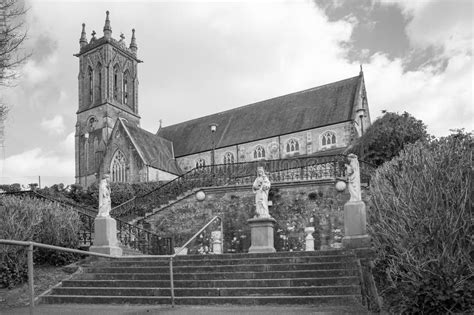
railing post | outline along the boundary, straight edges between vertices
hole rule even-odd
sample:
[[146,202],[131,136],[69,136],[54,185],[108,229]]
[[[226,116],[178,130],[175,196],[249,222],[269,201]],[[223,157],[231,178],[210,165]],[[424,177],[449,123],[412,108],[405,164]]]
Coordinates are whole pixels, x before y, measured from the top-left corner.
[[171,300],[171,304],[174,309],[175,302],[174,299],[175,299],[174,292],[174,285],[173,268],[173,257],[170,257],[170,263],[169,261],[170,271],[170,286]]
[[33,257],[33,244],[30,242],[27,249],[27,255],[28,275],[29,299],[29,308],[30,314],[34,314],[34,284]]
[[224,218],[220,217],[220,221],[221,237],[221,244],[222,244],[221,246],[222,254],[224,254],[224,236],[223,223],[223,219]]

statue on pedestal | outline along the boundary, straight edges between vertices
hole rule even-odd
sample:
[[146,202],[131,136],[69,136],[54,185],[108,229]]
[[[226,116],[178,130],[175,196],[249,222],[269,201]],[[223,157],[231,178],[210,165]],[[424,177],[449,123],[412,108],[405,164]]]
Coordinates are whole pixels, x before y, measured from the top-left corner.
[[101,180],[99,186],[99,208],[98,217],[110,217],[111,206],[110,187],[108,182],[109,178],[109,175],[105,174]]
[[269,218],[270,216],[268,208],[268,194],[271,185],[269,180],[266,175],[263,167],[257,167],[257,177],[253,184],[252,189],[255,194],[256,212],[256,218]]
[[346,164],[346,169],[348,185],[348,189],[350,194],[350,202],[355,201],[361,201],[361,195],[360,172],[358,159],[356,155],[352,153],[348,155],[349,163],[350,164]]

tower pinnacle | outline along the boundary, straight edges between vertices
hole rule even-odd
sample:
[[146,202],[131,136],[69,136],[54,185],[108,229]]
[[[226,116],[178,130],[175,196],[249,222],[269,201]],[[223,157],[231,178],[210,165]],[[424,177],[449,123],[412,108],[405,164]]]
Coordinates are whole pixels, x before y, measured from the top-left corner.
[[111,38],[112,30],[109,17],[109,11],[106,11],[106,18],[104,28],[103,27],[104,36],[106,39],[110,39]]
[[87,41],[85,29],[85,23],[82,24],[82,29],[81,36],[79,41],[80,45],[81,48],[85,46],[86,44],[87,46]]
[[135,36],[135,29],[132,29],[132,35],[130,43],[130,46],[129,47],[132,52],[132,53],[136,54],[137,52],[137,47],[138,49]]

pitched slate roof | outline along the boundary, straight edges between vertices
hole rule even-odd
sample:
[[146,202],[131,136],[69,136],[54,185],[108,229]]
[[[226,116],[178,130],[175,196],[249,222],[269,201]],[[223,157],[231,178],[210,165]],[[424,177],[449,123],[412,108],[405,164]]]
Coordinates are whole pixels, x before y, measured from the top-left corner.
[[363,77],[360,75],[355,77],[306,90],[266,100],[226,111],[161,128],[157,135],[174,142],[175,157],[179,157],[212,149],[212,139],[209,125],[216,122],[218,126],[215,136],[216,148],[229,146],[318,127],[333,124],[351,119],[354,101],[358,86]]
[[149,165],[153,167],[170,173],[179,175],[180,173],[173,156],[173,143],[165,139],[147,131],[122,119],[120,119],[130,136],[132,141],[147,165]]

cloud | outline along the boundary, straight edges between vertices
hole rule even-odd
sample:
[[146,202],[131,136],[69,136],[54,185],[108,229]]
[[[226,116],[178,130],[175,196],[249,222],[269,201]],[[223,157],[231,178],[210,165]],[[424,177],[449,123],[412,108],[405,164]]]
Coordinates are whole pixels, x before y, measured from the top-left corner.
[[49,119],[43,119],[41,123],[41,127],[47,131],[50,135],[59,135],[63,134],[66,128],[63,117],[60,115],[55,115],[53,118]]
[[0,167],[0,183],[13,183],[18,182],[22,184],[37,182],[40,175],[41,177],[42,186],[50,186],[61,182],[67,185],[74,183],[75,158],[74,155],[74,133],[70,133],[67,137],[58,144],[56,150],[51,150],[47,151],[42,148],[38,147],[22,152],[18,154],[12,155],[5,159]]

